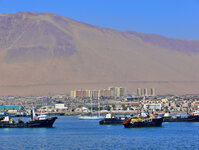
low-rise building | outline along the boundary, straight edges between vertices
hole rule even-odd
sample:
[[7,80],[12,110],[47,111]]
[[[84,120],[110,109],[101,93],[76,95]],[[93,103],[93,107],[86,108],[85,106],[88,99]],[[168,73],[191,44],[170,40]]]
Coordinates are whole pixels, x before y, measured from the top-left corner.
[[161,110],[162,108],[162,104],[160,103],[150,103],[152,104],[147,103],[149,104],[144,104],[143,108],[144,106],[144,109],[148,110],[146,109],[157,110]]
[[0,110],[19,110],[20,108],[20,106],[18,105],[6,105],[4,106],[0,106]]
[[61,109],[62,110],[67,109],[67,106],[66,108],[64,104],[55,104],[55,109]]

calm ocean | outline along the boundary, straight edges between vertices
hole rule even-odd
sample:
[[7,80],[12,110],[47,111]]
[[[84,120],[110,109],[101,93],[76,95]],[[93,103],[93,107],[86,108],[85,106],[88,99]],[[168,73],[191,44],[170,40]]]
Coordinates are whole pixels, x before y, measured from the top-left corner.
[[199,123],[163,123],[163,127],[153,128],[145,128],[127,129],[120,125],[99,125],[97,120],[78,120],[78,118],[73,116],[74,117],[59,117],[56,121],[53,128],[46,128],[32,129],[26,128],[18,129],[0,129],[0,150],[9,149],[31,149],[36,150],[40,149],[55,150],[63,150],[67,149],[71,150],[73,149],[82,150],[80,149],[112,150],[125,149],[123,150],[133,149],[156,150],[163,149],[167,150],[176,149],[185,150],[183,149],[193,150],[191,149],[198,150],[199,148]]

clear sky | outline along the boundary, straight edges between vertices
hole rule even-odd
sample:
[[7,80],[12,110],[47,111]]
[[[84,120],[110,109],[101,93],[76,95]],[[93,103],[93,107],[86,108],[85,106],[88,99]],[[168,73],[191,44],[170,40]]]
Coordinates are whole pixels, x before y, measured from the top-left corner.
[[139,32],[150,33],[154,33],[164,35],[168,37],[177,38],[182,38],[195,40],[199,40],[199,0],[0,0],[0,13],[15,13],[20,11],[51,12],[80,21],[95,25],[121,30],[131,30]]

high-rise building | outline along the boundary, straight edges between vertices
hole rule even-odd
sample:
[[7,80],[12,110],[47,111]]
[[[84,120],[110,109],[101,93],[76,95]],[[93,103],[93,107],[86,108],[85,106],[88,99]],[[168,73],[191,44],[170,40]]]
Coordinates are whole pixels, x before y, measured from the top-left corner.
[[151,96],[157,96],[157,90],[155,88],[151,88]]
[[157,90],[154,88],[137,88],[137,96],[157,96]]
[[115,87],[108,87],[108,91],[109,89],[111,91],[111,95],[114,96],[116,96],[116,91]]
[[115,97],[117,97],[116,92],[116,88],[114,87],[108,87],[108,91],[109,89],[111,91],[111,95]]
[[142,96],[142,89],[141,88],[137,88],[137,96]]
[[71,98],[76,98],[76,91],[75,90],[71,90],[70,95]]
[[91,96],[90,91],[91,90],[72,90],[70,93],[71,98],[75,98],[80,97],[78,98],[90,97]]
[[91,90],[87,90],[88,96],[88,97],[92,97],[92,91]]
[[109,97],[113,96],[116,97],[120,97],[125,96],[126,92],[126,89],[122,87],[109,87],[108,89],[98,90],[71,90],[70,94],[71,98],[89,98],[87,97],[97,98],[102,96],[103,97]]
[[112,94],[111,90],[103,89],[104,90],[100,90],[100,96],[105,97],[111,97],[112,95]]
[[106,90],[71,90],[70,93],[70,97],[73,98],[86,98],[91,97],[89,98],[93,97],[91,98],[97,98],[102,96],[105,97],[111,97],[112,95],[112,94],[111,90],[110,90],[104,89]]
[[121,87],[119,88],[120,90],[120,95],[119,93],[120,96],[119,97],[125,96],[126,94],[126,88]]
[[144,96],[149,96],[149,93],[148,88],[144,88]]
[[126,92],[126,89],[122,87],[108,87],[108,91],[109,89],[112,93],[112,96],[116,97],[120,97],[125,96]]
[[100,91],[96,90],[93,90],[92,93],[92,98],[98,98],[98,92]]

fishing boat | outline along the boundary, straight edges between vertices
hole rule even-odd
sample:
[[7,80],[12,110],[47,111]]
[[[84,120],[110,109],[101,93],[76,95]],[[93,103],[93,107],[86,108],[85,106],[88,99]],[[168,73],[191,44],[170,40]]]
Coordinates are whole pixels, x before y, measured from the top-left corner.
[[36,115],[35,114],[34,109],[32,109],[31,112],[31,120],[26,122],[23,121],[19,119],[18,120],[16,123],[12,118],[11,119],[8,115],[2,118],[0,118],[0,128],[42,128],[40,127],[48,128],[53,127],[53,125],[55,121],[58,118],[56,117],[52,117],[48,118],[47,116],[42,114]]
[[193,112],[187,115],[183,115],[185,116],[179,115],[171,116],[168,114],[164,116],[164,122],[199,122],[199,111],[194,111],[196,112]]
[[125,128],[133,128],[148,127],[160,127],[162,126],[163,118],[153,118],[155,117],[148,118],[144,118],[132,117],[134,118],[129,118],[124,121],[123,124]]
[[119,118],[115,116],[110,113],[109,113],[107,114],[106,114],[105,118],[99,121],[99,124],[102,125],[122,125],[122,124],[125,120],[126,119],[128,118],[125,116],[119,117]]

